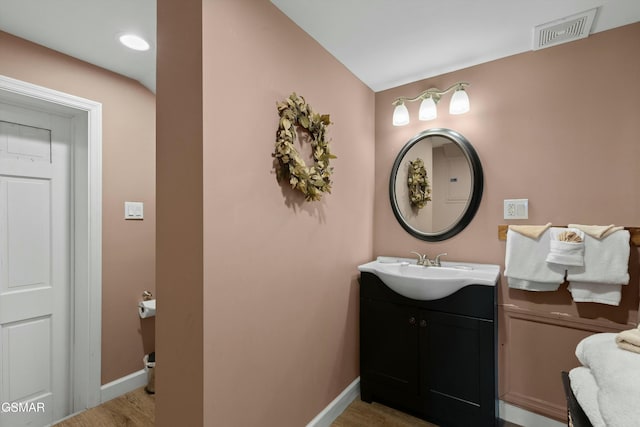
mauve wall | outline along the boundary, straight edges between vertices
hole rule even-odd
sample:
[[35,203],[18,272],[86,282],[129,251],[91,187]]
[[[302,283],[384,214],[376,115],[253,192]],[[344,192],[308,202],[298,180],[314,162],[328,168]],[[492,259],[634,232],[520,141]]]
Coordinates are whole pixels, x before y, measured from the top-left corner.
[[[374,175],[374,93],[268,1],[209,0],[203,2],[204,160],[204,425],[237,426],[304,426],[358,376],[358,302],[357,265],[369,260],[372,254]],[[320,202],[305,202],[299,193],[276,181],[272,160],[278,118],[276,103],[296,91],[318,112],[332,115],[329,130],[332,151],[335,155],[332,194],[324,195]]]
[[203,91],[202,68],[202,0],[157,0],[157,38],[158,42],[157,73],[157,241],[156,249],[158,304],[157,316],[156,425],[161,426],[203,426],[203,414],[203,196],[203,124],[202,107]]
[[[141,321],[137,314],[137,304],[144,290],[155,291],[155,96],[137,82],[15,37],[0,31],[0,74],[17,79],[102,103],[103,123],[103,228],[102,384],[106,383],[142,369],[142,356],[154,348],[154,319]],[[127,221],[123,220],[125,200],[145,202],[145,219],[141,221]]]
[[[503,198],[529,198],[529,219],[510,223],[543,224],[547,222],[564,225],[568,223],[640,225],[640,120],[640,86],[632,84],[640,75],[640,23],[593,35],[586,39],[538,51],[521,54],[381,92],[376,94],[376,175],[374,229],[374,255],[410,256],[409,251],[416,250],[433,255],[447,251],[447,259],[500,264],[504,270],[505,242],[497,239],[497,224],[509,223],[503,219]],[[465,136],[476,148],[484,168],[485,190],[477,215],[466,229],[452,239],[438,243],[423,242],[410,236],[395,220],[388,199],[389,174],[396,155],[408,139],[424,129],[437,127],[451,128]],[[514,389],[527,401],[548,400],[539,407],[527,406],[533,410],[557,417],[563,400],[558,371],[576,363],[573,353],[576,339],[593,331],[577,332],[559,348],[556,338],[568,335],[565,326],[535,329],[529,325],[518,330],[543,332],[548,337],[520,337],[510,354],[528,357],[535,353],[535,343],[528,355],[521,346],[540,341],[557,352],[532,359],[510,361],[501,351],[501,393],[508,395]],[[623,289],[623,302],[619,308],[596,304],[574,304],[564,286],[557,292],[540,294],[508,289],[503,278],[500,288],[500,302],[503,307],[549,318],[554,316],[600,326],[615,322],[624,325],[636,322],[638,305],[638,251],[634,248],[631,255],[631,284]],[[445,88],[458,81],[470,81],[471,112],[461,116],[449,116],[447,95],[439,107],[439,118],[430,122],[417,121],[418,103],[409,106],[412,122],[407,127],[392,127],[392,100],[400,96],[412,96],[429,87]],[[501,319],[501,349],[511,345],[505,319]]]

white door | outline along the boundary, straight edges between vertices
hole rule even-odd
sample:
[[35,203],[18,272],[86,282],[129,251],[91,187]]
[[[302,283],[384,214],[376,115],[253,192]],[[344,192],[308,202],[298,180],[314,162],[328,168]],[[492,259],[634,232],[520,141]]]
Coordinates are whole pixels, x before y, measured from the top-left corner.
[[71,122],[68,118],[0,103],[0,405],[0,427],[29,426],[39,427],[47,425],[71,413],[71,364],[72,280],[71,173]]

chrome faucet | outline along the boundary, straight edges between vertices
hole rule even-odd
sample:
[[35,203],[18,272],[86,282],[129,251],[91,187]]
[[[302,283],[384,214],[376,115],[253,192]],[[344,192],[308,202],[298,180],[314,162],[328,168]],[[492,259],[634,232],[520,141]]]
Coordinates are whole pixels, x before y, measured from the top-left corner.
[[416,262],[417,265],[428,266],[429,264],[429,260],[426,254],[421,254],[417,252],[413,251],[410,252],[418,256],[418,258]]
[[446,256],[449,254],[445,253],[441,253],[436,256],[435,259],[430,261],[430,265],[433,266],[440,267],[441,265],[441,264],[440,260],[441,256]]
[[440,258],[447,255],[447,253],[443,253],[439,254],[432,260],[430,260],[426,254],[421,254],[417,252],[413,251],[410,252],[418,256],[418,258],[416,262],[417,265],[419,265],[427,267],[433,266],[434,267],[440,267],[441,263]]

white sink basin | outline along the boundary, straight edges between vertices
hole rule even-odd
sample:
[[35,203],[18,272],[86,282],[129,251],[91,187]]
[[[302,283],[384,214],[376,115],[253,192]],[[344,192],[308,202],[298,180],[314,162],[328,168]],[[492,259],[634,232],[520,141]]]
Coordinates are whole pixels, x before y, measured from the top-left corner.
[[435,300],[451,295],[463,287],[474,284],[476,285],[495,286],[500,273],[499,265],[458,262],[442,262],[440,267],[428,267],[417,265],[415,260],[406,258],[378,257],[377,260],[358,266],[359,271],[372,273],[382,280],[387,286],[400,295],[417,300]]

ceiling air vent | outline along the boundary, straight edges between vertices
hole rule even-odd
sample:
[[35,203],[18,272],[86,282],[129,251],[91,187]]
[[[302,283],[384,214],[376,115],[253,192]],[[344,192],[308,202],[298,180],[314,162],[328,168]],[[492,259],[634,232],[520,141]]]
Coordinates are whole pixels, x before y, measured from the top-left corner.
[[537,50],[548,47],[577,40],[588,37],[598,8],[595,8],[590,10],[537,26],[534,29],[534,39],[533,50]]

